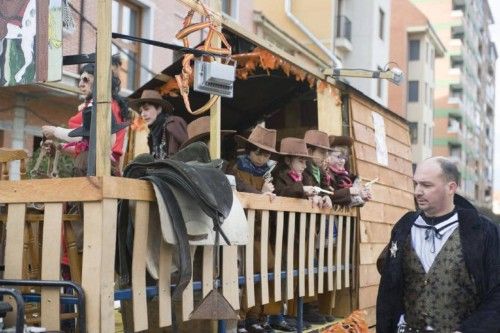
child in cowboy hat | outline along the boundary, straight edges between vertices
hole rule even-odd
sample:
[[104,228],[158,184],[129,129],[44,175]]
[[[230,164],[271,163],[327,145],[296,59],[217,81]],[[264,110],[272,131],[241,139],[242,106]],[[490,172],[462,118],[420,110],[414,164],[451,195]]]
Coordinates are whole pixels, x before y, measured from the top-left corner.
[[274,186],[271,181],[271,172],[276,164],[276,161],[270,160],[271,154],[277,154],[275,149],[276,143],[276,130],[272,129],[268,129],[261,126],[256,126],[251,133],[248,138],[240,136],[236,136],[236,140],[245,145],[245,154],[238,156],[232,171],[240,186],[240,191],[255,193],[262,193],[270,196],[274,199]]
[[276,174],[274,178],[275,193],[280,196],[310,199],[313,203],[322,201],[321,199],[316,193],[313,185],[305,185],[303,182],[303,173],[306,168],[306,162],[312,158],[308,153],[307,147],[305,141],[302,139],[289,137],[281,140],[281,144],[279,154],[282,156],[284,164]]
[[361,186],[358,177],[350,172],[346,167],[348,147],[352,146],[353,142],[352,138],[345,136],[335,136],[333,135],[329,137],[330,146],[332,149],[327,158],[325,169],[324,186],[335,190],[332,200],[334,204],[349,206],[353,207],[358,206],[362,206],[366,201],[371,200],[372,195],[369,187]]
[[186,122],[181,117],[170,115],[173,111],[173,105],[163,98],[157,90],[144,90],[140,98],[129,101],[129,105],[138,112],[147,124],[150,131],[148,135],[148,145],[151,153],[155,159],[165,159],[177,152],[179,148],[188,138]]
[[[322,168],[326,160],[327,154],[331,149],[329,145],[328,134],[318,130],[308,130],[304,136],[304,141],[306,142],[308,153],[311,158],[306,164],[306,168],[303,174],[304,179],[303,184],[310,185],[317,187],[321,187],[323,185],[321,180],[324,178],[324,172]],[[317,206],[325,208],[332,208],[332,202],[329,196],[323,193],[317,193],[321,200],[315,203]]]

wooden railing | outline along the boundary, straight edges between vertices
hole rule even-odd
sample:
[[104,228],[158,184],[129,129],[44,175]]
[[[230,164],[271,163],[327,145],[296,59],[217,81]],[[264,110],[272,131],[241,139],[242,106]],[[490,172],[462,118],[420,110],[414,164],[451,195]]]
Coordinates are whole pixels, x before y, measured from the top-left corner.
[[[145,181],[113,177],[89,177],[85,178],[14,181],[0,182],[0,204],[6,204],[5,279],[27,278],[23,274],[23,250],[25,241],[26,205],[33,202],[44,202],[41,262],[41,280],[60,280],[61,234],[64,219],[63,206],[65,202],[82,202],[84,209],[84,235],[82,269],[82,284],[86,298],[87,332],[114,332],[114,266],[118,199],[135,200],[135,226],[132,265],[132,289],[134,331],[140,331],[148,328],[148,316],[145,272],[150,202],[155,200],[151,185]],[[272,203],[267,196],[237,193],[246,213],[250,232],[248,245],[244,246],[244,256],[238,257],[238,246],[224,246],[220,282],[223,294],[236,311],[242,306],[250,307],[258,303],[265,304],[272,301],[284,301],[299,296],[308,296],[350,287],[355,239],[356,219],[352,211],[336,211],[313,208],[307,200],[277,197]],[[159,327],[172,325],[171,273],[172,267],[172,246],[162,242],[159,252],[159,278],[157,291],[159,303]],[[213,246],[203,246],[202,280],[190,283],[182,295],[182,320],[187,321],[194,308],[193,285],[200,288],[204,297],[213,287]],[[60,327],[60,289],[41,288],[41,326],[57,331]],[[246,292],[245,304],[241,304],[239,286]],[[260,232],[261,243],[254,243],[254,230]],[[254,267],[254,254],[260,252],[259,267]],[[274,255],[273,262],[268,263],[268,255],[271,251]],[[261,284],[256,294],[256,283]]]

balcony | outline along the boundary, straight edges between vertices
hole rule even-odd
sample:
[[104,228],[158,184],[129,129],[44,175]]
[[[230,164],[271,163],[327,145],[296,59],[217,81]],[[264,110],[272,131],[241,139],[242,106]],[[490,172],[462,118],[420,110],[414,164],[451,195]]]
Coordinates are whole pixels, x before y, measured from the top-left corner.
[[336,19],[335,47],[339,49],[340,51],[345,52],[349,52],[352,50],[351,37],[351,28],[352,24],[350,20],[345,16],[337,16]]
[[465,0],[453,0],[452,3],[452,10],[455,11],[460,11],[464,12],[466,7]]

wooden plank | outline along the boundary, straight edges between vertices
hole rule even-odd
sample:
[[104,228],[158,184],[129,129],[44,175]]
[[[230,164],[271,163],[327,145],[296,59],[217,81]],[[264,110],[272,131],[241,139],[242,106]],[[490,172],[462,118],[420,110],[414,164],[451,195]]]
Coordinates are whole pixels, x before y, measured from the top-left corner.
[[294,260],[295,238],[295,212],[290,212],[288,222],[287,247],[287,257],[286,263],[287,267],[286,290],[286,299],[289,300],[294,298],[294,279],[293,275],[294,267]]
[[203,261],[202,284],[202,293],[204,298],[213,288],[215,286],[213,285],[214,273],[214,246],[203,246]]
[[117,226],[117,215],[118,201],[115,199],[103,199],[102,204],[102,225],[101,264],[101,277],[100,281],[101,287],[101,332],[114,332],[115,325],[114,316],[114,295],[115,267],[116,232]]
[[344,235],[343,234],[343,229],[344,219],[343,215],[338,217],[337,228],[337,234],[336,255],[336,289],[339,290],[342,288],[341,280],[342,276],[341,266],[342,262],[342,243]]
[[231,246],[223,246],[222,249],[223,253],[222,258],[222,291],[223,295],[229,302],[236,311],[240,309],[239,295],[238,276],[238,259],[237,261],[238,248],[235,244]]
[[388,243],[390,238],[391,232],[393,226],[390,224],[369,222],[362,220],[360,222],[360,230],[361,234],[360,241],[363,243]]
[[[193,281],[193,277],[191,274],[190,282],[186,287],[182,294],[182,321],[188,321],[190,318],[190,316],[194,309],[194,300]],[[196,250],[196,246],[190,246],[191,264],[193,268],[194,256]]]
[[393,188],[412,194],[414,189],[411,175],[398,173],[374,163],[369,161],[357,160],[357,169],[359,174],[363,176],[364,179],[369,180],[373,179],[378,178],[377,183],[383,185]]
[[254,272],[253,261],[254,251],[253,247],[255,238],[254,237],[255,210],[249,209],[247,212],[248,229],[249,235],[249,240],[245,248],[245,273],[246,281],[245,285],[246,293],[247,308],[252,308],[255,304],[255,300],[254,277]]
[[360,263],[361,265],[368,264],[375,264],[378,258],[378,257],[384,248],[387,244],[385,243],[380,244],[370,243],[362,243],[358,246],[360,246]]
[[377,108],[373,104],[369,104],[354,95],[351,99],[352,113],[352,122],[358,122],[372,128],[374,127],[373,122],[372,113],[373,111],[381,114],[384,119],[384,123],[386,130],[386,135],[393,138],[406,145],[410,146],[409,133],[407,125],[403,123],[403,120],[400,120]]
[[171,287],[172,254],[173,256],[172,246],[163,241],[162,240],[160,248],[159,277],[159,327],[166,327],[172,325],[172,310]]
[[[384,167],[408,176],[412,175],[412,165],[411,161],[406,160],[398,156],[388,153],[388,166],[383,166],[379,164],[380,167]],[[369,145],[356,141],[354,144],[357,159],[377,164],[376,149]]]
[[[7,206],[8,211],[7,216],[5,244],[5,266],[4,279],[23,279],[23,257],[25,217],[25,212],[26,208],[24,204],[11,204]],[[5,319],[5,322],[12,323],[16,320],[14,313],[8,313]],[[12,297],[8,296],[5,298],[15,310],[16,302]],[[5,181],[0,181],[1,184]]]
[[[285,197],[277,197],[270,203],[268,196],[263,196],[260,194],[237,192],[238,197],[244,209],[247,209],[277,211],[290,211],[290,207],[293,207],[293,211],[299,213],[313,213],[328,214],[334,211],[330,209],[320,209],[316,207],[311,207],[310,200]],[[352,216],[356,216],[357,212],[354,208],[349,210],[337,211],[333,212],[337,215]]]
[[299,283],[299,297],[305,296],[305,251],[306,247],[305,246],[306,226],[307,216],[304,212],[300,214],[299,231],[299,265],[298,269]]
[[327,286],[328,291],[336,290],[334,288],[334,281],[333,277],[334,269],[334,263],[333,258],[334,250],[333,246],[334,242],[334,223],[335,225],[334,219],[334,215],[329,215],[328,228],[328,232],[327,238],[328,236],[327,249],[327,263],[328,271],[327,273],[328,287]]
[[0,181],[0,202],[5,203],[20,203],[39,202],[43,197],[43,201],[47,203],[54,202],[66,202],[73,201],[80,202],[97,201],[102,199],[100,188],[101,186],[98,178],[92,177],[80,178],[61,178],[43,179],[16,181]]
[[101,299],[100,295],[101,289],[100,281],[102,264],[101,259],[101,251],[103,247],[102,241],[103,215],[102,211],[103,207],[101,202],[88,202],[84,204],[84,246],[82,268],[82,286],[85,292],[86,300],[86,310],[87,330],[90,332],[101,332]]
[[284,215],[284,212],[277,212],[276,229],[275,245],[274,268],[274,301],[277,302],[281,300],[281,271],[283,240]]
[[[60,242],[62,229],[62,219],[63,203],[49,203],[45,205],[43,228],[42,257],[41,276],[41,280],[60,280],[60,268],[61,246]],[[60,330],[60,288],[53,288],[43,287],[41,291],[41,325],[49,330]]]
[[342,116],[340,98],[340,91],[332,85],[323,81],[318,81],[316,86],[317,96],[318,129],[332,135],[342,135]]
[[350,256],[351,248],[351,219],[350,217],[346,217],[345,245],[344,258],[344,262],[346,266],[344,271],[345,275],[345,287],[348,288],[350,287],[350,270],[348,266],[352,264]]
[[362,308],[366,308],[371,307],[376,305],[376,301],[378,290],[378,286],[370,286],[368,287],[363,287],[359,289],[359,307]]
[[269,303],[269,292],[268,269],[268,257],[269,235],[269,211],[263,210],[261,217],[261,224],[260,247],[260,251],[261,255],[260,260],[261,289],[261,296],[262,304],[266,304]]
[[365,287],[370,286],[379,285],[380,280],[380,276],[378,272],[377,268],[375,264],[371,264],[367,265],[360,265],[359,270],[359,287]]
[[149,181],[120,177],[113,177],[110,176],[106,177],[102,177],[102,192],[104,198],[111,198],[146,201],[156,201],[156,197],[152,186]]
[[[363,124],[357,122],[353,122],[353,126],[354,136],[356,140],[375,148],[375,130],[372,128]],[[411,146],[402,143],[389,136],[386,136],[387,149],[389,153],[400,157],[411,162],[412,158],[411,151]]]
[[111,135],[110,130],[111,116],[111,73],[110,69],[111,61],[111,32],[112,0],[97,0],[96,61],[96,67],[95,80],[96,90],[95,94],[96,100],[96,131],[95,135],[96,145],[96,157],[95,155],[96,176],[104,176],[110,174],[111,166],[109,155],[111,150]]
[[409,210],[414,208],[414,198],[413,193],[408,192],[397,189],[391,188],[384,185],[374,184],[372,188],[373,201],[390,205]]
[[323,293],[324,291],[324,265],[325,243],[325,225],[326,215],[322,214],[320,219],[319,242],[319,247],[318,252],[319,250],[318,265],[318,293]]
[[316,214],[311,214],[310,217],[309,224],[308,247],[307,255],[308,257],[308,296],[315,296],[315,290],[314,277],[315,279],[314,270],[315,248],[316,221]]
[[133,316],[134,328],[135,332],[149,329],[148,328],[147,298],[146,295],[146,258],[149,221],[149,203],[145,201],[136,201],[135,216],[132,262],[132,274]]
[[386,222],[384,218],[384,210],[383,210],[385,206],[384,204],[372,201],[367,201],[364,206],[360,208],[360,219],[373,222],[377,222],[382,223]]

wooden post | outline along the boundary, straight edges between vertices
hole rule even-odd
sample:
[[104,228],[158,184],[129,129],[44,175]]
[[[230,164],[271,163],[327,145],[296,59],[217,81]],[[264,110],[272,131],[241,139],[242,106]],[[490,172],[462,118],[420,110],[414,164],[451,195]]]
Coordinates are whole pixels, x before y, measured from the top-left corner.
[[340,97],[335,94],[339,94],[339,91],[328,82],[318,80],[317,87],[317,102],[318,124],[318,130],[322,130],[330,135],[342,135],[342,119],[341,104],[338,99]]
[[104,176],[110,174],[110,158],[111,146],[110,142],[111,104],[111,72],[110,68],[111,64],[111,19],[112,15],[111,10],[111,0],[98,0],[97,17],[97,38],[96,61],[96,83],[97,87],[96,96],[96,142],[96,176]]
[[[220,145],[221,139],[220,133],[221,125],[221,98],[219,98],[210,109],[210,151],[212,159],[221,158],[221,149]],[[221,0],[210,0],[210,6],[213,11],[220,13],[222,7]],[[220,38],[214,36],[213,41],[213,47],[220,47],[221,43]]]

